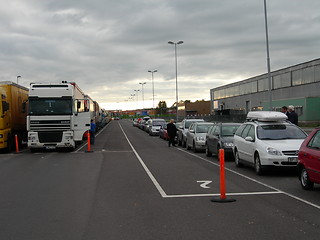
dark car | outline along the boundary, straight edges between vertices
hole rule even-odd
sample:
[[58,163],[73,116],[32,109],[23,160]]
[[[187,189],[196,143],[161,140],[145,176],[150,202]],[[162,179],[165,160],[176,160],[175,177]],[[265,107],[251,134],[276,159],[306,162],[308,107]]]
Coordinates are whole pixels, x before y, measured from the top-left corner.
[[224,149],[226,158],[233,158],[233,138],[236,131],[239,127],[242,124],[238,123],[216,123],[215,125],[211,127],[206,135],[206,155],[208,156],[212,156],[212,154],[218,155],[217,156],[219,160],[219,149]]
[[298,156],[298,160],[299,178],[303,189],[308,190],[312,189],[315,183],[320,184],[320,128],[316,128],[311,132],[301,145],[299,151]]

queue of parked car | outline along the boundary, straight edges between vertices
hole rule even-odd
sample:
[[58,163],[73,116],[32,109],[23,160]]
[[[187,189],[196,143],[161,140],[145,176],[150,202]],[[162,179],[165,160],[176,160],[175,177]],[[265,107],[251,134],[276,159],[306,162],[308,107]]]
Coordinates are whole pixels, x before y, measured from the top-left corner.
[[[312,189],[315,183],[320,184],[320,128],[316,128],[308,135],[304,130],[293,124],[287,121],[287,117],[284,113],[269,111],[248,112],[247,119],[244,123],[216,123],[206,122],[202,119],[184,119],[182,122],[176,123],[177,131],[177,140],[178,145],[197,152],[203,151],[209,157],[216,155],[219,161],[219,150],[224,148],[226,160],[234,160],[236,167],[248,166],[253,168],[257,175],[261,175],[270,169],[289,168],[298,170],[298,175],[302,188],[307,190]],[[166,130],[167,122],[163,119],[148,119],[134,120],[133,125],[138,127],[146,131],[151,135],[157,135],[163,139],[168,140],[168,135]]]

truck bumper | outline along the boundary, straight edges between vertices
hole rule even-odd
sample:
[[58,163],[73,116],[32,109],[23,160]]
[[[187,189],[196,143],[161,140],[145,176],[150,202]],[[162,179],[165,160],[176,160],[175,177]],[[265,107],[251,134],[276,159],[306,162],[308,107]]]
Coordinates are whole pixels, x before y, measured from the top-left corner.
[[53,132],[28,132],[28,147],[31,148],[46,149],[67,148],[74,148],[75,146],[75,142],[73,136],[73,131],[57,132],[51,131]]

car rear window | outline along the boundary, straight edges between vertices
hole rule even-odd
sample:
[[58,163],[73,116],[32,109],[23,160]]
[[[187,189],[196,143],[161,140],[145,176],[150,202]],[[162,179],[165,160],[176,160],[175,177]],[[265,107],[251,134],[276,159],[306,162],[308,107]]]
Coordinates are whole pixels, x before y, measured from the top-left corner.
[[197,125],[196,132],[199,133],[207,133],[209,129],[212,125]]
[[225,136],[233,136],[239,127],[239,125],[229,125],[225,126],[222,126],[222,134],[220,135]]
[[308,147],[319,150],[320,148],[320,131],[318,131],[312,138],[310,142],[308,143]]
[[189,129],[190,125],[195,122],[203,122],[203,120],[195,120],[193,121],[186,121],[185,124],[185,128]]
[[306,138],[306,134],[299,128],[295,126],[291,125],[279,124],[273,124],[271,125],[266,125],[258,126],[257,131],[257,137],[262,140],[271,140],[290,139],[302,139]]
[[154,126],[161,126],[166,123],[165,122],[165,121],[153,121],[152,124]]

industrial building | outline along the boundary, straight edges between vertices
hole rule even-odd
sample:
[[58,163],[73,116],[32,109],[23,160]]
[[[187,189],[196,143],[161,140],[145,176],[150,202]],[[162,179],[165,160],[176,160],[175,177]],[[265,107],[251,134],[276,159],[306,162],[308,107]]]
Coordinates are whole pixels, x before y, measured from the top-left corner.
[[[299,122],[320,122],[320,59],[316,59],[311,61],[292,66],[271,72],[271,82],[272,110],[280,111],[281,107],[291,105],[295,106],[295,110],[299,117]],[[259,110],[269,110],[269,86],[268,73],[257,76],[241,81],[215,88],[210,90],[211,102],[211,114],[216,115],[230,115],[245,114],[250,111]]]

